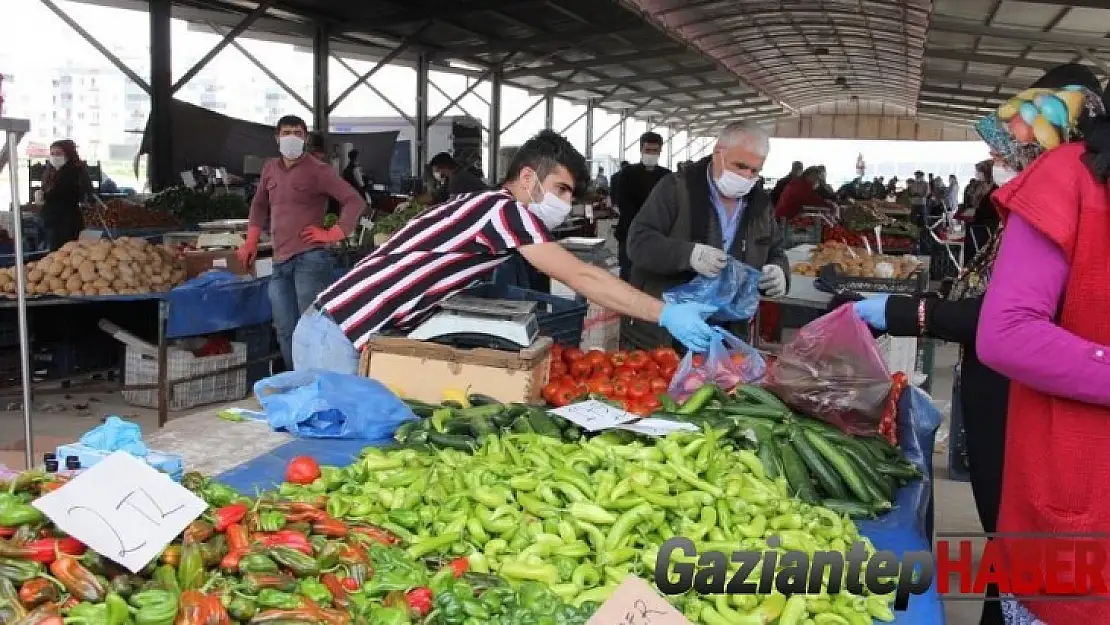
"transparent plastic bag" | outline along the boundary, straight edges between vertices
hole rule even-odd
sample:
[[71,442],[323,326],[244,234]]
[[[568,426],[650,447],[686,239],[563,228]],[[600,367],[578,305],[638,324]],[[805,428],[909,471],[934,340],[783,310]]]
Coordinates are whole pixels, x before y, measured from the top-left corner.
[[793,408],[830,423],[851,434],[872,435],[879,432],[884,406],[892,387],[892,376],[869,328],[850,306],[842,306],[801,328],[795,338],[787,344],[767,372],[767,387]]
[[692,393],[705,384],[712,383],[725,390],[729,390],[742,383],[751,383],[762,379],[767,369],[765,362],[759,352],[743,341],[724,329],[716,328],[717,338],[711,342],[708,353],[704,355],[688,352],[684,357],[672,380],[667,393],[678,402],[685,401]]
[[689,282],[667,290],[661,295],[664,303],[679,303],[694,302],[718,306],[718,311],[710,319],[725,321],[743,321],[752,318],[756,311],[759,301],[758,285],[762,272],[744,264],[730,256],[728,262],[720,274],[711,278],[699,275]]

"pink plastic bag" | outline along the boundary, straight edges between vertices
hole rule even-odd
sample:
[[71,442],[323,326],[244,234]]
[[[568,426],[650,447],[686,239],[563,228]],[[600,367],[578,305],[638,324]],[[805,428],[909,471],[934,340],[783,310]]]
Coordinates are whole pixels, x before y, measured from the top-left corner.
[[[729,390],[741,383],[750,383],[761,379],[766,371],[766,364],[758,351],[724,329],[717,328],[717,338],[711,342],[708,353],[703,356],[704,362],[690,351],[683,358],[672,380],[668,393],[675,401],[684,402],[695,390],[708,383],[712,383],[725,390]],[[700,365],[694,363],[699,360]]]
[[792,408],[830,423],[851,434],[871,435],[879,432],[885,401],[891,391],[892,377],[870,329],[850,305],[845,305],[804,326],[769,367],[766,386]]

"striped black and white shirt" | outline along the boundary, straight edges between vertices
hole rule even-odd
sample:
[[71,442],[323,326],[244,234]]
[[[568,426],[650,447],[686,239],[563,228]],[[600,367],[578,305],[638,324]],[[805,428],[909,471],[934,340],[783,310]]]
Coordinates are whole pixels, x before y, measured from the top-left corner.
[[514,249],[527,245],[551,242],[553,237],[541,221],[504,189],[456,196],[419,214],[386,242],[318,296],[316,304],[337,322],[359,350],[376,334],[393,329],[408,329],[423,321],[438,304],[478,281],[491,275],[495,268],[509,259]]

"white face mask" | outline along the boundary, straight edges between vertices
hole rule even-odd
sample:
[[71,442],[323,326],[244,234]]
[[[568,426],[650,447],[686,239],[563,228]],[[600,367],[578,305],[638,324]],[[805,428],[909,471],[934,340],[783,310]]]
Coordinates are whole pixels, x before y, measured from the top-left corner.
[[642,163],[647,167],[654,167],[658,165],[660,159],[660,155],[652,154],[648,154],[644,153],[646,154],[642,154]]
[[1018,173],[1007,166],[995,163],[992,167],[992,176],[994,184],[1001,186],[1006,184],[1018,176]]
[[724,196],[730,199],[737,199],[746,196],[757,183],[758,178],[747,178],[736,173],[726,169],[716,181],[716,185],[719,192]]
[[67,162],[65,156],[58,156],[52,155],[48,158],[50,163],[54,169],[59,169],[64,166]]
[[565,221],[572,209],[571,205],[554,194],[550,192],[545,192],[541,200],[529,203],[528,208],[536,217],[540,219],[549,230],[552,230]]
[[304,149],[305,143],[304,139],[294,135],[285,135],[278,138],[279,151],[283,157],[292,160],[301,157],[304,153]]

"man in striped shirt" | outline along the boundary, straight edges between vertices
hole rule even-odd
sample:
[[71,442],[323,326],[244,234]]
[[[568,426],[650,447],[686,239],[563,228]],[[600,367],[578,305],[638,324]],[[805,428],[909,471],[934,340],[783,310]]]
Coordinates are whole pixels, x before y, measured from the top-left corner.
[[517,253],[541,272],[565,284],[589,300],[618,313],[659,324],[692,350],[705,351],[712,333],[705,320],[716,308],[699,304],[666,304],[637,290],[605,270],[583,262],[554,242],[551,231],[569,216],[571,199],[590,182],[584,159],[563,136],[547,130],[521,145],[509,167],[507,178],[501,189],[456,196],[421,213],[319,296],[299,322],[292,338],[295,370],[319,369],[355,374],[358,368],[358,353],[376,333],[411,329],[432,314],[440,303],[481,279],[488,278],[498,266]]

